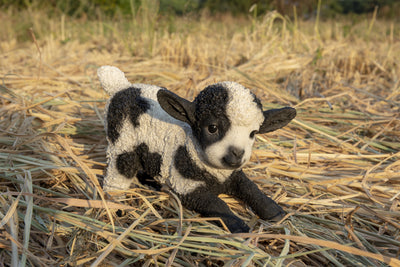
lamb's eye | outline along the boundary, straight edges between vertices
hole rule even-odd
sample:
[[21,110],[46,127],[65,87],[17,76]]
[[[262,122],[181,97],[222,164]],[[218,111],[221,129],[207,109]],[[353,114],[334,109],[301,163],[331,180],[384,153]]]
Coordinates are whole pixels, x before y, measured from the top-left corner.
[[208,132],[212,134],[216,133],[218,129],[219,128],[215,125],[209,125],[208,128]]
[[256,130],[252,131],[250,134],[250,138],[254,138],[256,136],[254,135],[258,133],[258,131]]

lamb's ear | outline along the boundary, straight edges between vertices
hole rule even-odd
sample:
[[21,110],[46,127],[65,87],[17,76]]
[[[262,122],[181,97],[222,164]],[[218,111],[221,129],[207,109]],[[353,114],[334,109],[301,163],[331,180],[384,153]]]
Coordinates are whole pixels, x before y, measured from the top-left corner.
[[286,108],[268,110],[263,112],[264,116],[264,121],[261,126],[259,132],[260,133],[265,133],[273,131],[281,128],[287,125],[291,120],[295,118],[296,114],[296,110],[294,108],[288,107],[284,107]]
[[165,89],[162,89],[157,92],[157,98],[160,105],[168,114],[177,119],[181,121],[186,122],[191,125],[194,123],[195,104]]

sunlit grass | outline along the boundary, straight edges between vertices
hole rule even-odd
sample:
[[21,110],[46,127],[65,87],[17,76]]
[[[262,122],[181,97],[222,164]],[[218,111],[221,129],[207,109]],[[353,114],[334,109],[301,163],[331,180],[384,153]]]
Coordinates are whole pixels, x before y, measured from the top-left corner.
[[[0,27],[0,240],[0,261],[31,266],[80,265],[165,265],[170,266],[251,265],[284,266],[298,262],[310,266],[332,265],[399,266],[400,174],[399,156],[400,56],[399,24],[391,21],[376,20],[372,15],[355,21],[348,18],[333,21],[288,19],[274,12],[258,17],[238,18],[226,15],[211,17],[206,14],[196,16],[176,17],[159,16],[156,9],[144,9],[130,15],[110,19],[100,13],[96,21],[84,17],[74,18],[33,8],[24,11],[2,10],[0,16],[4,27]],[[265,108],[292,106],[298,110],[298,117],[285,128],[273,133],[258,136],[252,159],[245,171],[264,191],[278,201],[289,213],[287,219],[278,225],[262,221],[232,198],[221,196],[252,227],[252,234],[230,235],[211,221],[183,208],[172,192],[157,192],[141,185],[127,191],[120,201],[104,198],[98,185],[106,165],[103,109],[106,97],[97,82],[96,69],[102,65],[115,65],[125,72],[130,81],[157,84],[191,100],[205,86],[216,81],[233,80],[249,87],[261,98]]]

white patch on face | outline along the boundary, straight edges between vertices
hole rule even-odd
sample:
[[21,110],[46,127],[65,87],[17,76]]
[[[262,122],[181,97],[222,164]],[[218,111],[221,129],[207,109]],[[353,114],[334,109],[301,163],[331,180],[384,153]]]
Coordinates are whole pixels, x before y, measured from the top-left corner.
[[255,129],[257,130],[264,120],[264,117],[262,112],[254,100],[254,95],[251,94],[250,90],[241,85],[237,83],[231,82],[223,82],[224,86],[228,89],[229,97],[229,101],[227,105],[227,114],[231,122],[237,125],[246,126],[250,126],[254,123],[259,125]]
[[237,168],[239,168],[246,164],[250,158],[255,138],[251,138],[250,135],[251,132],[259,129],[259,123],[253,123],[252,125],[246,126],[242,126],[232,125],[231,127],[222,140],[213,144],[206,148],[204,152],[207,162],[214,167],[221,169],[231,169],[224,161],[224,157],[229,153],[229,149],[233,147],[244,151],[241,162],[241,166]]

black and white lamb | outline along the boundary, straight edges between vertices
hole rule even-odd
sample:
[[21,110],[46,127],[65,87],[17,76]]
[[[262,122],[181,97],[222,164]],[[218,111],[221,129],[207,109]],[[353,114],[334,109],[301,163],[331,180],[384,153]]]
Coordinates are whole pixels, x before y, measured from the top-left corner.
[[219,194],[227,194],[237,198],[250,206],[259,217],[265,220],[280,220],[285,213],[277,203],[263,193],[244,173],[241,169],[249,159],[256,134],[271,132],[288,124],[296,115],[296,110],[289,107],[264,111],[260,102],[250,90],[237,83],[231,82],[222,82],[210,85],[200,92],[193,102],[184,99],[164,88],[152,85],[130,83],[118,68],[110,66],[103,66],[97,71],[102,87],[110,96],[106,106],[106,133],[109,144],[107,152],[108,166],[103,187],[105,191],[121,190],[128,189],[134,177],[140,180],[152,178],[159,184],[169,186],[179,197],[184,207],[195,211],[206,217],[220,217],[231,232],[249,232],[249,227],[231,211],[225,202],[218,197]]

